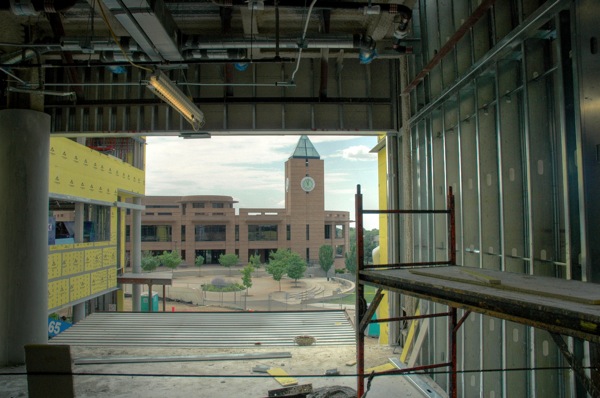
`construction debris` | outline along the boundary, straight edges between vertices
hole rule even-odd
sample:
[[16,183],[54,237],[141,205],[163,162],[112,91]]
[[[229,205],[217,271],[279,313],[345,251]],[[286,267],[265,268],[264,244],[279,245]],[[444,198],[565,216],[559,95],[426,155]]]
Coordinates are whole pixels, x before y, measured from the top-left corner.
[[268,371],[270,368],[270,366],[264,365],[258,365],[252,368],[252,372],[259,373],[268,373]]
[[174,356],[152,357],[141,357],[137,356],[123,357],[86,358],[81,358],[74,361],[75,365],[104,364],[144,363],[165,362],[179,362],[202,361],[217,361],[265,359],[284,358],[292,358],[291,352],[268,352],[266,353],[227,354],[215,354],[188,356]]
[[301,396],[307,396],[305,395],[313,392],[312,384],[303,384],[305,385],[300,385],[273,390],[268,390],[268,397],[280,397]]
[[329,387],[325,387],[319,388],[314,390],[314,392],[308,395],[307,398],[353,398],[357,396],[357,391],[349,387],[341,386],[331,386]]
[[286,371],[281,368],[271,368],[266,372],[269,374],[274,377],[276,381],[280,384],[285,387],[290,386],[297,385],[298,381],[294,378],[289,376],[289,375]]

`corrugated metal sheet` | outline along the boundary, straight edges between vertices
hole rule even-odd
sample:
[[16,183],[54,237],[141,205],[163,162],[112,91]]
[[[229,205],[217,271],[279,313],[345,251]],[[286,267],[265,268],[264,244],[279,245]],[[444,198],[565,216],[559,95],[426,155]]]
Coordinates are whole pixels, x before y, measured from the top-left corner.
[[318,345],[355,345],[355,332],[344,311],[304,311],[302,312],[238,312],[216,313],[212,312],[182,313],[95,313],[52,339],[49,343],[58,344],[97,346],[151,346],[188,347],[227,347],[286,346],[295,345],[294,337],[301,335],[309,335],[315,337]]

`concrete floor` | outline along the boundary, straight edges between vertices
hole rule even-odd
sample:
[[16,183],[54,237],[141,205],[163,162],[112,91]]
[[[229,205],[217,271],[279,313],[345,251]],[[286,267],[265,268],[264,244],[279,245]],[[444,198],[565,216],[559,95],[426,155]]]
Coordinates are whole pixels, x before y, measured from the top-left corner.
[[[148,398],[181,397],[267,397],[268,391],[283,387],[270,375],[252,372],[253,367],[259,365],[281,368],[296,378],[299,384],[312,384],[313,388],[338,385],[356,388],[356,365],[346,366],[357,357],[355,345],[330,346],[318,345],[305,347],[206,348],[125,347],[105,346],[99,347],[71,346],[71,355],[74,360],[84,358],[141,356],[147,358],[170,356],[182,356],[216,354],[228,354],[235,356],[246,353],[291,352],[291,358],[248,360],[196,361],[190,362],[154,362],[127,364],[73,365],[75,397],[144,397]],[[424,394],[410,382],[407,376],[380,376],[373,380],[367,398],[412,397],[435,396]],[[0,369],[0,397],[27,397],[27,381],[24,366]],[[284,299],[291,305],[292,297],[279,294],[278,284],[269,277],[255,277],[248,299],[253,307],[257,307],[277,298]],[[289,280],[282,280],[282,291],[292,292],[314,290],[316,285],[323,296],[339,291],[339,284],[328,281],[324,278],[303,279],[299,288]],[[376,338],[368,338],[366,342],[365,357],[366,368],[386,364],[389,357],[399,357],[393,351],[393,347],[379,345]],[[174,282],[175,291],[188,294],[214,275],[198,276],[185,270],[176,272]],[[197,311],[203,307],[177,303],[177,311],[187,308]],[[341,375],[323,377],[328,369],[338,369]],[[47,397],[54,397],[52,391],[48,391]]]
[[[193,349],[94,347],[70,347],[73,359],[87,358],[140,356],[147,357],[203,355],[216,353],[237,355],[254,352],[291,352],[291,358],[247,360],[120,364],[73,365],[75,397],[144,397],[148,398],[181,397],[267,397],[269,390],[283,388],[273,377],[265,374],[252,372],[252,368],[258,365],[281,368],[296,378],[299,384],[312,384],[313,388],[338,385],[356,388],[356,366],[345,365],[355,358],[355,346],[317,346],[297,347],[238,349]],[[410,397],[425,397],[405,376],[375,377],[368,395],[369,398]],[[24,375],[0,376],[0,397],[27,397],[27,381]],[[392,348],[378,345],[375,339],[367,339],[366,358],[366,367],[384,364],[392,354]],[[340,377],[323,377],[328,369],[339,369]],[[14,372],[25,373],[25,366],[8,369],[2,369],[2,373]],[[47,397],[54,396],[50,390]]]

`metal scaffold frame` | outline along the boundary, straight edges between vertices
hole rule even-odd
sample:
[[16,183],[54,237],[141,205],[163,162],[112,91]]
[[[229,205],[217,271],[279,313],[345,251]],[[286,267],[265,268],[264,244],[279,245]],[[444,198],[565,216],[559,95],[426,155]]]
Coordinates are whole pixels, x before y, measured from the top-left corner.
[[[369,323],[397,322],[444,316],[448,316],[449,343],[450,361],[441,363],[388,371],[383,372],[387,374],[397,374],[446,367],[450,367],[450,397],[457,398],[457,364],[456,360],[457,356],[456,343],[458,330],[471,312],[467,310],[459,321],[457,318],[457,311],[455,307],[449,306],[449,311],[444,313],[397,317],[374,320],[372,318],[383,298],[383,288],[379,287],[371,303],[368,307],[364,296],[364,281],[361,277],[361,272],[365,270],[398,269],[408,267],[423,267],[456,265],[456,241],[454,196],[450,186],[447,198],[447,209],[443,210],[364,210],[360,185],[358,185],[355,197],[357,254],[356,283],[356,317],[357,371],[358,375],[357,382],[357,397],[363,397],[365,385],[364,386],[365,377],[370,376],[365,374],[364,347],[365,331]],[[446,214],[448,218],[448,261],[437,261],[385,264],[364,265],[363,214]]]

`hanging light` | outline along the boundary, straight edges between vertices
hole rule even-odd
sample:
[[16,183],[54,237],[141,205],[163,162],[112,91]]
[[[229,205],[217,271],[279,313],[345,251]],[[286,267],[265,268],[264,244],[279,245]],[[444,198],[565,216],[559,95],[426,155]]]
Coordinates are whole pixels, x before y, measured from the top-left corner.
[[361,64],[368,64],[372,62],[377,56],[377,52],[375,48],[367,48],[363,49],[360,49],[359,54],[359,60]]
[[205,121],[203,112],[160,70],[156,69],[152,76],[151,76],[147,87],[156,95],[164,101],[168,103],[171,107],[181,114],[192,126],[195,131],[198,131],[204,125]]

